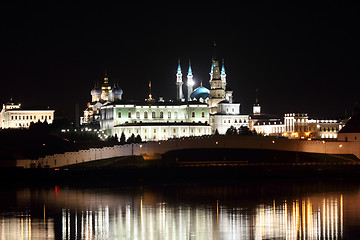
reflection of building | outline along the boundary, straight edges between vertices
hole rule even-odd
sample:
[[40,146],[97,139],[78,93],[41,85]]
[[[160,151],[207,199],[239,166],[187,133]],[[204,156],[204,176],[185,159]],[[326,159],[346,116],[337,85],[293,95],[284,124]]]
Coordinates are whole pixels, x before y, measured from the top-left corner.
[[11,99],[9,103],[3,104],[3,107],[0,113],[0,120],[2,129],[7,128],[28,128],[32,122],[36,123],[37,122],[46,122],[50,124],[53,122],[54,116],[54,110],[47,109],[31,108],[23,108],[20,103],[15,103]]

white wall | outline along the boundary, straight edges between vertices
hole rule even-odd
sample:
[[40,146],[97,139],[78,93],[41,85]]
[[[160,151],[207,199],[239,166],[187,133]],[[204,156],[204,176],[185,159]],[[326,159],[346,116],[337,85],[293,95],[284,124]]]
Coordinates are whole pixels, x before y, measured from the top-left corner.
[[[37,160],[36,165],[40,164],[43,168],[47,165],[51,168],[59,167],[79,163],[116,157],[136,155],[159,155],[172,150],[196,148],[238,148],[261,149],[307,152],[312,153],[339,154],[353,154],[360,159],[360,142],[336,142],[296,140],[272,137],[252,136],[235,136],[213,135],[211,136],[203,136],[182,138],[170,139],[166,141],[149,142],[138,144],[132,144],[119,146],[100,148],[92,148],[88,150],[81,150],[77,152],[68,152],[61,154],[50,155]],[[27,167],[31,164],[26,164],[19,162],[17,166]]]

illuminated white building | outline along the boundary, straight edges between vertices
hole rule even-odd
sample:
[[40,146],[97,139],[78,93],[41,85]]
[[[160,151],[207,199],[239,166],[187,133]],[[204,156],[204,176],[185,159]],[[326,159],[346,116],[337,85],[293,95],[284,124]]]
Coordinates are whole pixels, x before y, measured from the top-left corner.
[[46,121],[49,125],[53,122],[55,110],[45,109],[41,110],[37,109],[26,108],[22,108],[20,103],[15,103],[11,99],[9,103],[3,104],[3,107],[0,113],[0,120],[2,129],[13,128],[28,128],[32,122],[36,123],[37,122],[44,122]]
[[[106,135],[111,136],[117,135],[119,137],[123,132],[128,139],[132,134],[139,135],[143,141],[153,140],[164,140],[176,137],[183,137],[207,135],[213,134],[216,130],[221,134],[225,134],[227,129],[232,126],[236,128],[243,126],[249,126],[249,119],[248,115],[240,115],[240,103],[234,103],[232,95],[233,91],[227,87],[224,60],[222,63],[222,70],[220,71],[219,61],[213,57],[210,78],[210,90],[200,84],[200,86],[193,90],[194,82],[192,69],[189,61],[189,65],[185,92],[187,97],[185,98],[183,92],[183,84],[181,67],[179,60],[176,75],[176,101],[171,100],[167,101],[160,99],[157,101],[153,99],[150,91],[149,98],[144,101],[122,100],[122,90],[116,98],[115,90],[110,88],[107,76],[106,75],[101,89],[96,86],[91,92],[92,100],[80,121],[82,125],[93,123],[100,122],[100,128]],[[151,90],[151,84],[149,86]]]

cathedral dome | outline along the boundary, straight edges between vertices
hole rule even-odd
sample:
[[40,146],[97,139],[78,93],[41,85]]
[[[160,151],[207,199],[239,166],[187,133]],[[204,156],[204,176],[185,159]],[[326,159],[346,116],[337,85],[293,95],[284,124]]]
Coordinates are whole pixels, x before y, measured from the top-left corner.
[[199,100],[200,98],[205,99],[209,98],[210,97],[210,93],[209,89],[206,88],[202,86],[201,86],[197,88],[191,93],[190,97],[191,99],[195,99]]
[[122,95],[123,94],[123,90],[116,84],[114,84],[114,86],[112,90],[113,94],[116,95]]
[[101,95],[102,94],[102,90],[96,86],[91,90],[91,94],[92,96],[97,95]]

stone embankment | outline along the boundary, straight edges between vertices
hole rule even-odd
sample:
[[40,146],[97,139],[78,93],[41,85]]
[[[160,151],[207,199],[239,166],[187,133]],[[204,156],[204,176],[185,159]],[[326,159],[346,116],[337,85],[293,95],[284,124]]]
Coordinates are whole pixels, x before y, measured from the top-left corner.
[[96,148],[91,148],[87,150],[82,150],[75,152],[67,152],[63,154],[58,154],[50,155],[34,160],[20,160],[16,163],[18,167],[30,168],[32,166],[55,168],[92,161],[127,156],[143,156],[145,160],[150,159],[159,159],[164,154],[170,151],[176,150],[201,148],[202,149],[258,149],[281,151],[286,151],[312,153],[317,153],[333,155],[342,154],[351,154],[360,159],[360,142],[347,142],[329,141],[313,140],[309,141],[305,140],[292,140],[283,138],[254,136],[241,136],[235,135],[231,136],[219,135],[211,135],[207,136],[180,138],[176,138],[165,141],[147,142],[137,144],[117,145],[112,147]]

